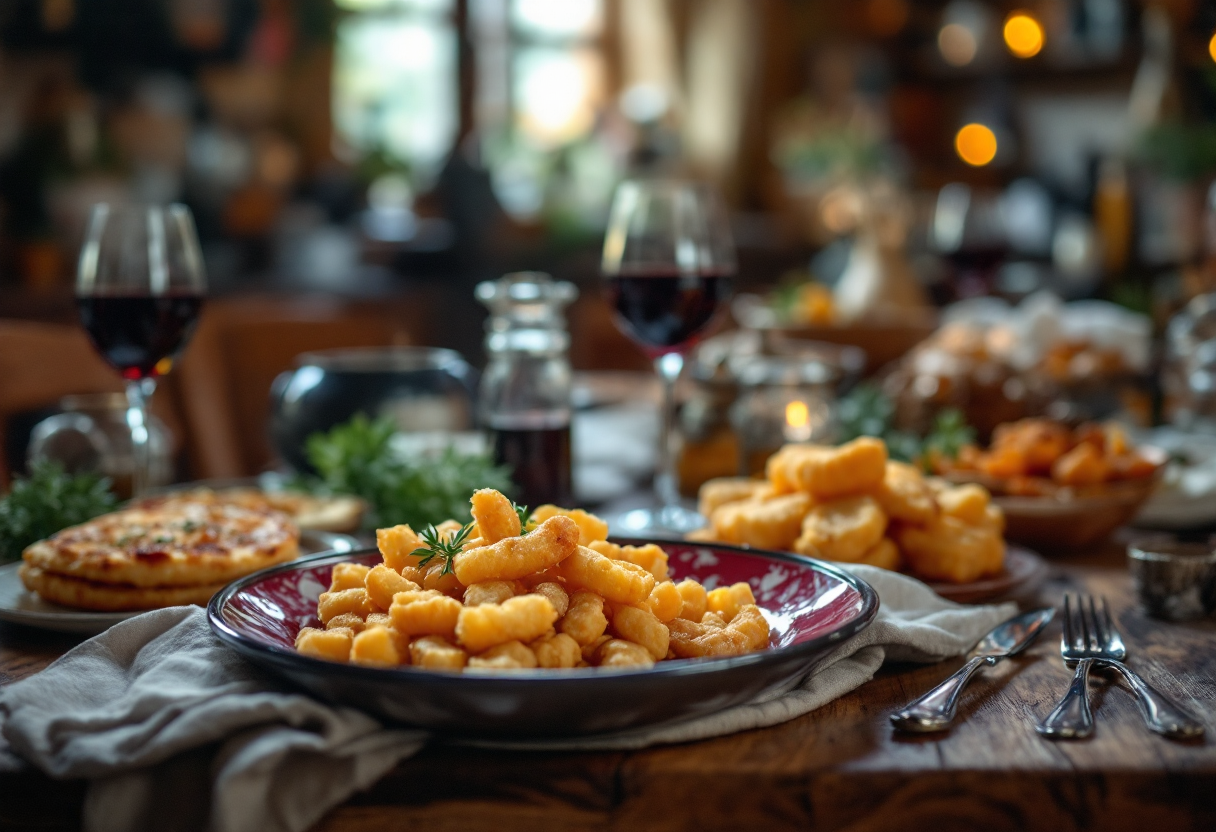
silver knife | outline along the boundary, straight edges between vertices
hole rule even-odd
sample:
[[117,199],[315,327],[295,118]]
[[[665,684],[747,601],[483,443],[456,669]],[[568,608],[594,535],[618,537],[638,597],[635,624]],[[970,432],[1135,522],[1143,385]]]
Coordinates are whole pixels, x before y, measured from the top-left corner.
[[982,665],[995,665],[999,660],[1018,654],[1030,645],[1054,616],[1055,608],[1044,608],[1021,614],[997,626],[980,641],[972,652],[972,658],[959,670],[925,695],[889,717],[897,729],[914,732],[931,732],[945,730],[953,722],[961,692]]

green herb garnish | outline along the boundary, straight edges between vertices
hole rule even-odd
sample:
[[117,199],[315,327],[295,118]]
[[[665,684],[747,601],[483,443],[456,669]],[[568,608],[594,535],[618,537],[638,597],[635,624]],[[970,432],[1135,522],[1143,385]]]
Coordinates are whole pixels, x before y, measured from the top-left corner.
[[444,567],[440,575],[446,575],[452,572],[454,559],[462,550],[462,546],[473,530],[475,523],[470,522],[461,528],[455,535],[446,539],[439,533],[434,525],[430,525],[421,532],[420,536],[427,545],[414,550],[411,555],[421,557],[417,564],[419,568],[425,567],[437,557],[444,559]]
[[532,511],[526,506],[521,506],[512,502],[513,507],[520,521],[520,536],[526,535],[529,531],[528,526],[531,521]]
[[479,488],[493,488],[507,493],[512,487],[507,469],[495,466],[488,454],[464,454],[450,447],[440,453],[404,459],[390,447],[396,428],[393,419],[386,417],[372,420],[359,413],[349,421],[326,432],[314,434],[306,441],[306,454],[319,476],[296,478],[291,487],[321,495],[344,494],[362,497],[370,507],[364,518],[364,528],[371,529],[405,523],[419,529],[452,518],[469,519],[469,495]]
[[0,501],[0,560],[19,558],[26,547],[65,528],[82,523],[114,509],[118,501],[110,489],[110,480],[91,474],[67,475],[58,463],[41,461],[33,464],[29,477],[15,480],[10,493]]
[[842,443],[862,436],[871,436],[885,440],[890,458],[926,466],[935,458],[955,459],[963,446],[974,442],[975,433],[967,424],[961,411],[952,408],[943,410],[937,414],[930,432],[924,437],[894,427],[895,406],[891,399],[874,384],[862,384],[841,400],[838,409]]

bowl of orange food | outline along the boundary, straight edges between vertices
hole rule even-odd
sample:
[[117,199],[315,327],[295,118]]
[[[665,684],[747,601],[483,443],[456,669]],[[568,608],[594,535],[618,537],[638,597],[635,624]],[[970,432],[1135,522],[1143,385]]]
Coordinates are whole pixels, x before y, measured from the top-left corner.
[[988,450],[965,446],[955,460],[937,460],[936,469],[950,482],[979,484],[989,490],[1005,516],[1007,537],[1048,551],[1093,546],[1107,539],[1115,529],[1131,520],[1158,485],[1167,455],[1153,446],[1134,446],[1123,427],[1112,423],[1082,425],[1074,428],[1049,419],[1023,419],[996,427]]
[[840,642],[867,627],[879,606],[875,592],[863,581],[831,565],[782,554],[672,541],[607,540],[607,524],[587,512],[542,505],[530,518],[496,491],[482,490],[472,496],[472,524],[450,522],[418,532],[405,525],[378,530],[376,549],[313,557],[268,570],[230,585],[212,599],[207,615],[216,635],[255,663],[334,703],[358,707],[391,722],[459,735],[538,738],[602,734],[689,719],[790,689]]
[[977,485],[954,485],[940,478],[925,476],[917,466],[889,459],[886,444],[878,438],[862,437],[837,447],[802,444],[787,445],[767,460],[765,480],[736,478],[711,481],[701,489],[699,507],[709,524],[691,535],[693,539],[789,551],[811,558],[868,565],[903,571],[930,584],[964,586],[1005,574],[1007,553],[1003,536],[1005,517],[985,488]]

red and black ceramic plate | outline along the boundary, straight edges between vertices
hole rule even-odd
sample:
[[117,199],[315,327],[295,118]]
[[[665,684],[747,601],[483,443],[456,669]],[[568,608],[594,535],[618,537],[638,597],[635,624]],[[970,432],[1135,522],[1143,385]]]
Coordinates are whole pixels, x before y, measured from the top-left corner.
[[357,707],[388,721],[456,735],[531,739],[593,735],[661,725],[702,716],[763,696],[771,696],[792,688],[840,643],[867,628],[878,610],[878,596],[868,584],[831,564],[788,554],[718,545],[659,541],[669,556],[669,566],[677,581],[692,576],[708,588],[744,581],[749,583],[770,624],[770,648],[742,656],[708,659],[663,661],[648,669],[612,671],[597,669],[446,673],[404,666],[386,669],[331,663],[296,653],[293,640],[303,626],[321,626],[316,618],[316,597],[328,587],[333,566],[346,560],[373,565],[381,559],[375,549],[316,556],[271,568],[231,584],[215,596],[207,608],[210,625],[218,637],[254,663],[331,702]]

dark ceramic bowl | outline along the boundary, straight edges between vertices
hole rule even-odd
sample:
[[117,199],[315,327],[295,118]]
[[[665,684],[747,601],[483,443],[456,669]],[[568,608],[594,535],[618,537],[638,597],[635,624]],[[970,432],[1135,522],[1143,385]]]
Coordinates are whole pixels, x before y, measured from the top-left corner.
[[372,417],[391,415],[402,432],[453,431],[470,430],[474,425],[474,404],[477,373],[453,350],[421,347],[345,348],[299,355],[296,370],[281,374],[272,385],[270,431],[275,450],[296,471],[313,472],[305,454],[305,443],[312,434],[344,423],[359,412]]
[[321,626],[316,618],[316,598],[329,584],[332,565],[351,560],[371,565],[381,560],[375,549],[314,557],[267,569],[231,584],[213,598],[207,611],[215,635],[253,662],[334,703],[358,707],[388,721],[453,734],[489,737],[543,738],[593,735],[658,725],[706,715],[755,698],[787,691],[841,642],[867,627],[878,610],[878,596],[867,583],[827,563],[784,554],[716,545],[662,542],[676,580],[692,576],[710,588],[747,580],[771,624],[771,649],[736,657],[665,661],[645,670],[609,671],[598,669],[446,673],[405,667],[382,669],[332,663],[298,654],[292,647],[301,626]]

